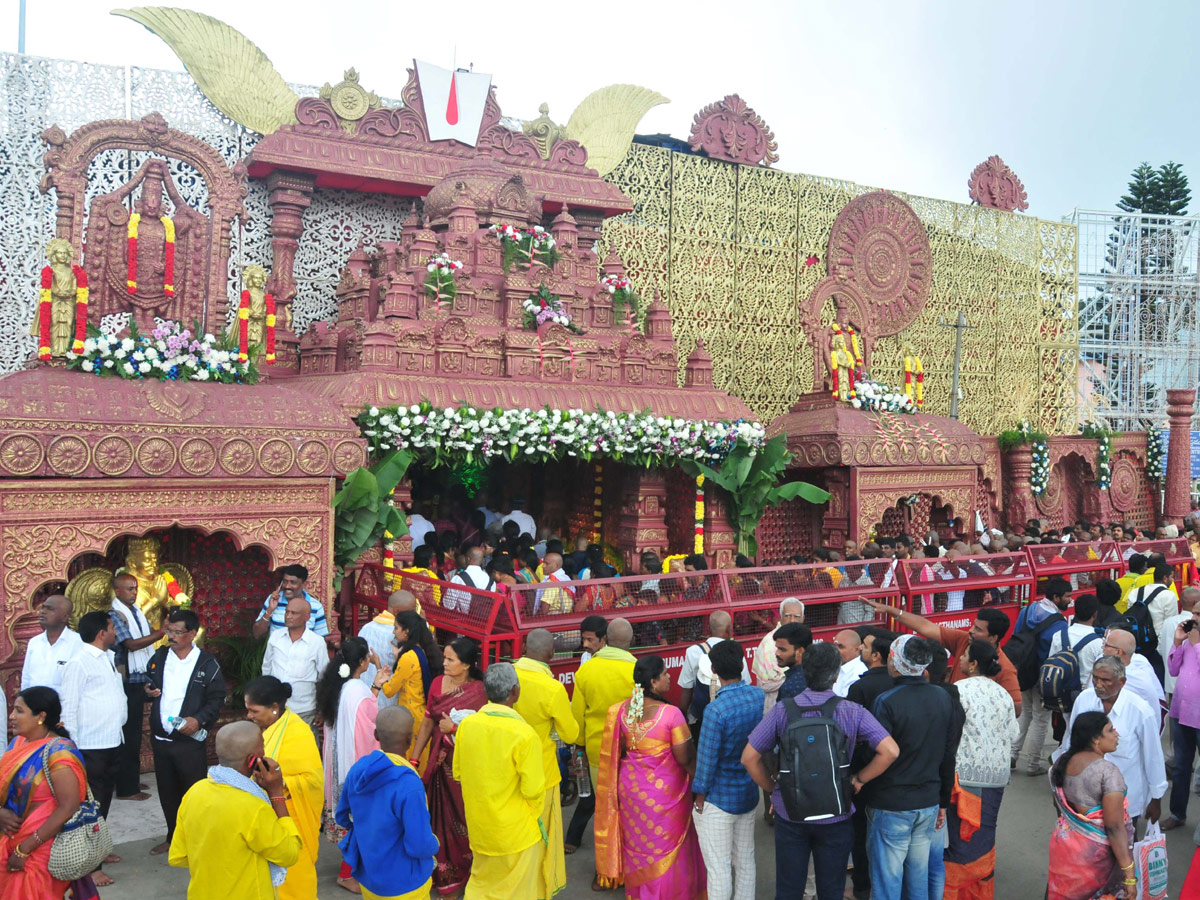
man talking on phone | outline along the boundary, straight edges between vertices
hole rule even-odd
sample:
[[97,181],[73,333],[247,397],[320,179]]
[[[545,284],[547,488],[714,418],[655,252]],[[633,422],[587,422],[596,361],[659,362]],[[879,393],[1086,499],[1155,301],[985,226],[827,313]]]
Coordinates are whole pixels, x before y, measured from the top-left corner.
[[302,597],[308,601],[312,611],[306,627],[319,636],[328,637],[330,633],[324,607],[319,600],[307,592],[305,588],[309,573],[305,566],[293,563],[281,569],[281,580],[278,586],[265,600],[261,612],[251,628],[254,638],[261,638],[269,632],[287,629],[285,614],[288,603],[293,599]]
[[277,762],[264,756],[262,732],[253,723],[243,720],[222,726],[214,742],[219,764],[209,768],[207,778],[196,783],[183,798],[168,859],[171,866],[190,869],[189,900],[243,897],[274,897],[276,888],[285,880],[288,868],[296,863],[302,848],[301,838],[287,810],[283,775]]

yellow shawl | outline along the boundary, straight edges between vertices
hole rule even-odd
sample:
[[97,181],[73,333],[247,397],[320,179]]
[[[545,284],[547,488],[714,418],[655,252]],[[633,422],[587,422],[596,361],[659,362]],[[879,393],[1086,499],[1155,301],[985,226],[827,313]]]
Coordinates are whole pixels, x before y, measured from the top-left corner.
[[283,773],[287,797],[287,807],[301,837],[303,848],[299,861],[288,870],[287,879],[278,890],[279,900],[312,900],[317,894],[316,864],[321,815],[324,802],[324,780],[322,764],[313,733],[305,722],[289,710],[285,710],[282,716],[263,733],[265,755],[279,764]]

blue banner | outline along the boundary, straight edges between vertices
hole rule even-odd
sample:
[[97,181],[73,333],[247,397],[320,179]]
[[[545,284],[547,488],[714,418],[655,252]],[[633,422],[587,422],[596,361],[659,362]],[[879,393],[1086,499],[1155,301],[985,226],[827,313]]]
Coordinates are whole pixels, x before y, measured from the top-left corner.
[[[1190,445],[1190,476],[1192,481],[1200,480],[1200,431],[1192,431]],[[1169,429],[1162,429],[1161,433],[1165,450],[1163,464],[1165,474],[1169,452]]]

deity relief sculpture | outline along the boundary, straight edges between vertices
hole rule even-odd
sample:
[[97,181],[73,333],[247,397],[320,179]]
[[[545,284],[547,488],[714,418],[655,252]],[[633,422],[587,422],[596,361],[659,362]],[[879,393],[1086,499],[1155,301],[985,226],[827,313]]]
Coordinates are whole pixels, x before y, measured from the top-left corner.
[[1027,194],[1021,181],[1007,164],[997,155],[993,155],[976,167],[969,178],[968,187],[971,200],[983,206],[1006,211],[1024,211],[1028,209]]
[[69,350],[81,351],[86,332],[88,297],[88,287],[86,275],[81,267],[73,264],[74,250],[69,242],[57,237],[48,243],[45,251],[49,264],[42,270],[39,304],[29,333],[38,339],[38,356],[42,361],[65,357]]
[[738,94],[730,94],[719,101],[708,105],[695,114],[688,144],[693,151],[704,151],[709,157],[747,165],[759,165],[768,167],[779,160],[774,134],[761,117]]
[[138,586],[136,602],[153,628],[161,628],[168,606],[190,607],[195,582],[188,568],[176,563],[160,563],[161,543],[156,537],[129,538],[125,564],[114,572],[101,567],[88,568],[70,580],[65,591],[67,597],[72,601],[74,619],[92,610],[109,608],[113,597],[111,580],[117,574],[131,574],[137,579]]
[[[87,238],[88,264],[95,274],[96,311],[99,316],[130,311],[140,330],[153,330],[155,317],[182,321],[186,301],[203,292],[203,285],[196,281],[202,261],[208,219],[183,201],[162,159],[151,158],[145,161],[131,180],[114,192],[100,196],[91,205]],[[141,187],[133,214],[128,211],[126,202]],[[170,215],[164,208],[164,189],[174,209]]]
[[[845,298],[840,294],[835,294],[833,298],[834,310],[834,321],[823,329],[824,340],[820,342],[822,361],[824,365],[824,387],[832,391],[838,390],[837,357],[839,350],[847,356],[850,370],[849,389],[853,388],[854,382],[863,378],[867,368],[864,356],[864,343],[861,332],[850,320],[848,304]],[[844,384],[847,379],[840,379]]]
[[831,392],[834,398],[845,401],[850,399],[854,390],[854,361],[852,355],[846,348],[845,335],[838,333],[833,336],[830,351]]

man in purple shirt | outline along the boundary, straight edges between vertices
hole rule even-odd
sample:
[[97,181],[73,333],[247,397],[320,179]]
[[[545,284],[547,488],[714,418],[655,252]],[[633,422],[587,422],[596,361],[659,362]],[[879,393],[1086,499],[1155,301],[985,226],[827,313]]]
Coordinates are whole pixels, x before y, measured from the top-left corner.
[[[819,707],[835,696],[832,689],[842,666],[840,655],[832,643],[818,643],[805,652],[801,663],[808,687],[793,700],[778,703],[749,736],[741,761],[758,785],[770,794],[776,818],[775,835],[776,857],[776,900],[801,900],[807,879],[810,852],[814,863],[817,900],[840,900],[844,893],[847,864],[853,842],[853,829],[850,814],[800,821],[789,818],[778,784],[768,775],[762,756],[776,749],[788,724],[786,702],[810,709],[804,716],[820,715]],[[862,740],[875,751],[872,760],[854,776],[853,788],[856,795],[864,785],[885,771],[900,754],[897,745],[871,713],[857,703],[838,698],[832,717],[844,733],[850,748]]]
[[1169,673],[1177,677],[1170,710],[1170,722],[1174,759],[1172,786],[1170,801],[1170,814],[1161,824],[1162,830],[1170,830],[1184,823],[1186,817],[1194,758],[1200,741],[1200,619],[1194,609],[1192,617],[1176,626],[1167,659]]

